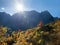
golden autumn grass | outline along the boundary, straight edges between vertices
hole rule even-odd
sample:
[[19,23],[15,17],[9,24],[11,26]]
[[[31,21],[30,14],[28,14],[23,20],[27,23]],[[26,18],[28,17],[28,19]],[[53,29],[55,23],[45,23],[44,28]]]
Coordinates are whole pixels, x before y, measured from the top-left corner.
[[[60,20],[58,20],[54,22],[46,25],[42,27],[38,26],[34,28],[30,29],[28,29],[25,31],[16,31],[18,32],[14,31],[13,31],[11,35],[7,35],[6,37],[5,33],[7,32],[8,28],[6,27],[2,27],[4,26],[0,27],[0,45],[60,45]],[[47,25],[48,25],[48,26],[47,27]],[[52,28],[49,28],[50,27]],[[47,29],[46,30],[46,28],[47,28]],[[48,30],[50,31],[47,31]]]

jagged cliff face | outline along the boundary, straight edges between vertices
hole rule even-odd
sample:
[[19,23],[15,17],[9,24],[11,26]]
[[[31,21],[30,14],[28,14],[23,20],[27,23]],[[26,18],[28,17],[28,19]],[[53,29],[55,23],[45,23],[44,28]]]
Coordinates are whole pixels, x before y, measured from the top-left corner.
[[43,21],[45,25],[46,24],[52,22],[54,20],[52,15],[47,11],[44,11],[40,13],[35,11],[26,11],[23,13],[17,13],[12,16],[11,16],[8,14],[4,12],[0,12],[0,25],[7,26],[15,30],[19,29],[26,30],[26,29],[36,27],[38,23],[39,25],[40,21]]

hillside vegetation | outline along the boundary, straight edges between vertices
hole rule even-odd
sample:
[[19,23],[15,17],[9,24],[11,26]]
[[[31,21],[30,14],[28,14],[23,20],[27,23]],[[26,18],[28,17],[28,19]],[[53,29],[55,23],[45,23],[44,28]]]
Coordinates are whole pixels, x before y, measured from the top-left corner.
[[43,23],[39,24],[37,27],[30,29],[25,30],[27,31],[22,31],[19,29],[18,31],[14,31],[10,34],[7,35],[6,33],[8,29],[7,27],[2,27],[4,26],[0,27],[0,45],[60,45],[60,20],[58,20],[56,21],[51,23],[43,26]]

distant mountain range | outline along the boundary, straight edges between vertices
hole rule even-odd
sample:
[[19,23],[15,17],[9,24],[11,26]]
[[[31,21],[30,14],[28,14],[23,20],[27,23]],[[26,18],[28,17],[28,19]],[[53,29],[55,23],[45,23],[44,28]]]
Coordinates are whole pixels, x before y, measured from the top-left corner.
[[36,11],[32,10],[33,11],[26,11],[22,13],[22,12],[15,13],[14,15],[10,16],[11,15],[4,12],[0,12],[0,26],[3,25],[3,26],[7,26],[13,29],[13,30],[22,29],[20,30],[25,30],[31,28],[36,27],[41,21],[45,23],[43,24],[47,24],[54,21],[55,20],[53,16],[47,11],[44,11],[40,13]]

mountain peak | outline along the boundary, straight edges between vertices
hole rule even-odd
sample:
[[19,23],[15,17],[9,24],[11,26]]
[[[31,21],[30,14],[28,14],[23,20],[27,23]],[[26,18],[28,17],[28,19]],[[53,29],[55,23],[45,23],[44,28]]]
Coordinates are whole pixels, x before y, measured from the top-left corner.
[[[40,13],[34,10],[31,11],[25,11],[25,14],[23,11],[23,15],[21,12],[16,13],[12,16],[8,16],[8,14],[4,12],[3,14],[3,11],[1,15],[1,12],[0,15],[1,19],[0,22],[2,25],[5,25],[10,27],[14,29],[15,30],[20,28],[20,29],[24,30],[30,28],[36,27],[42,20],[44,23],[45,24],[49,23],[53,21],[53,17],[48,11],[44,11]],[[6,16],[5,17],[5,15],[6,15]],[[2,17],[1,16],[2,15]]]
[[6,16],[10,16],[11,15],[5,12],[0,12],[0,15],[4,16],[2,15]]

